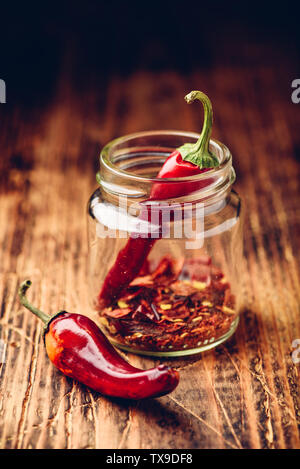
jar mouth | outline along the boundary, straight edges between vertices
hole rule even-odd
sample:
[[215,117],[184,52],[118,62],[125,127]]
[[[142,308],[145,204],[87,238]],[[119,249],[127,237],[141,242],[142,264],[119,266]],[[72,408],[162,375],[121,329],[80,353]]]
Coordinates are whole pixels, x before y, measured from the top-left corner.
[[188,200],[198,199],[205,200],[217,196],[223,197],[235,180],[235,174],[232,164],[232,155],[228,148],[222,143],[214,139],[210,139],[209,146],[210,150],[219,160],[219,166],[207,170],[199,174],[185,177],[163,178],[156,177],[166,158],[177,148],[186,143],[195,143],[201,134],[195,132],[171,130],[154,130],[134,133],[117,138],[105,145],[100,154],[100,170],[97,174],[97,180],[103,190],[110,194],[143,200],[147,199],[154,184],[158,184],[162,187],[171,190],[168,200],[176,199],[181,202],[181,196],[171,195],[175,184],[178,189],[177,193],[181,193],[180,188],[189,183],[198,189],[189,193]]
[[[178,183],[183,182],[207,179],[208,176],[213,176],[219,177],[231,167],[232,161],[232,156],[228,148],[222,143],[214,139],[210,139],[210,149],[215,156],[219,159],[220,165],[197,175],[185,177],[169,178],[162,178],[142,176],[125,170],[116,165],[114,160],[119,156],[124,155],[124,148],[121,149],[117,148],[121,145],[131,142],[136,139],[155,136],[159,137],[160,135],[179,136],[190,138],[196,141],[200,137],[199,133],[187,131],[166,130],[164,131],[156,130],[158,131],[148,131],[132,133],[122,137],[117,138],[111,141],[101,150],[100,157],[100,165],[104,166],[110,171],[118,175],[143,183],[148,182],[153,183],[157,182],[161,183],[176,182]],[[156,151],[160,148],[158,147],[152,150]],[[219,150],[216,152],[213,150]]]

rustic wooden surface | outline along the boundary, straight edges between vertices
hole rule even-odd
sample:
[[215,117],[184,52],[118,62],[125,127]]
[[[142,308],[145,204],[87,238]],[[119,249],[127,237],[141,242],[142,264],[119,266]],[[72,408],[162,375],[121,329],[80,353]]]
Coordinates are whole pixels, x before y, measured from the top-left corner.
[[[220,63],[208,72],[194,71],[184,77],[174,72],[154,72],[138,71],[127,77],[114,76],[100,85],[93,83],[81,93],[75,92],[66,79],[62,79],[52,104],[33,111],[1,108],[0,159],[1,186],[0,201],[0,279],[1,317],[0,448],[299,448],[300,409],[299,366],[292,361],[292,341],[300,337],[299,301],[300,297],[298,256],[300,245],[299,170],[300,126],[300,109],[290,100],[292,71],[283,66],[275,70],[266,63],[258,68],[236,67],[228,68]],[[243,197],[246,212],[245,227],[245,267],[242,272],[245,306],[237,332],[229,342],[210,352],[191,358],[169,360],[181,373],[180,385],[173,393],[162,398],[136,403],[106,398],[65,377],[52,366],[44,351],[41,323],[18,303],[17,290],[20,281],[28,277],[34,281],[29,296],[36,305],[47,312],[54,312],[62,308],[76,312],[90,312],[86,286],[86,265],[87,247],[85,217],[87,199],[96,187],[95,174],[99,149],[113,137],[140,130],[167,128],[197,130],[201,127],[201,114],[197,106],[186,106],[182,97],[193,88],[206,90],[213,102],[215,111],[214,137],[226,143],[232,150],[238,179],[235,187]],[[132,363],[146,368],[159,361],[126,354]]]

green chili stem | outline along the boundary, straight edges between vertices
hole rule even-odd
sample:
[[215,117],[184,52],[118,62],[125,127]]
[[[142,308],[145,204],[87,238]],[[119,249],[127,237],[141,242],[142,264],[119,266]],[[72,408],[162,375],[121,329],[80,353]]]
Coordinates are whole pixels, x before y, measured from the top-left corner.
[[29,280],[25,280],[27,281],[22,282],[20,286],[18,291],[19,297],[21,304],[31,311],[34,314],[46,324],[49,322],[50,316],[45,313],[34,306],[29,302],[26,296],[26,293],[28,289],[31,285],[33,283]]
[[195,144],[188,143],[181,146],[178,150],[181,154],[183,160],[188,161],[202,168],[208,168],[220,165],[219,164],[218,159],[209,151],[209,142],[212,130],[213,116],[212,105],[210,99],[202,91],[192,91],[184,97],[188,105],[197,99],[202,103],[204,110],[204,118],[203,127],[199,139]]
[[190,104],[197,99],[201,101],[203,105],[204,111],[204,119],[202,131],[200,136],[195,146],[195,152],[199,150],[202,146],[203,151],[208,151],[209,139],[211,135],[212,130],[213,118],[213,114],[212,105],[210,99],[203,93],[199,91],[193,91],[185,96],[186,103]]

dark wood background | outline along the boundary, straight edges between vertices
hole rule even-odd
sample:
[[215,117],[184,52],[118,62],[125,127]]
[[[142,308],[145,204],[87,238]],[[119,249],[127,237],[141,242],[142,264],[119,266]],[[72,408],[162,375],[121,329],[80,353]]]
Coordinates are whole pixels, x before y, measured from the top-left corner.
[[[7,104],[0,104],[0,339],[0,448],[299,448],[300,403],[299,384],[299,365],[292,361],[292,341],[300,339],[299,286],[300,211],[299,206],[300,106],[291,102],[291,81],[300,77],[298,56],[297,15],[288,2],[284,10],[262,4],[215,1],[212,7],[174,1],[147,8],[136,2],[63,2],[59,4],[6,6],[2,17],[0,76],[7,83]],[[165,128],[199,130],[203,122],[198,106],[186,106],[182,97],[192,89],[201,89],[211,97],[215,113],[213,136],[228,145],[233,154],[237,178],[236,188],[242,196],[245,209],[245,266],[241,268],[245,306],[237,332],[229,342],[208,353],[191,358],[169,360],[181,373],[180,385],[173,393],[163,398],[133,403],[104,397],[65,377],[52,366],[44,350],[41,324],[18,304],[17,289],[20,281],[28,277],[34,282],[29,297],[42,309],[49,313],[64,309],[90,314],[86,285],[87,273],[86,204],[89,196],[96,187],[95,174],[99,149],[111,139],[134,131]],[[126,354],[131,363],[146,368],[159,361]]]

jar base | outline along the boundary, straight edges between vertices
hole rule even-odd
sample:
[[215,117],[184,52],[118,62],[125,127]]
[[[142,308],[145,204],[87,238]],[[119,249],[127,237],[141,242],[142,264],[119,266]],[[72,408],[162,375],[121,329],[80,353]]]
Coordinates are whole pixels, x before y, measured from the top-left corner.
[[127,352],[133,353],[137,355],[149,356],[158,357],[178,357],[198,354],[212,349],[218,346],[223,343],[231,337],[235,332],[238,326],[239,322],[239,316],[232,322],[232,323],[227,333],[220,337],[215,341],[211,343],[206,344],[196,348],[184,350],[179,350],[171,352],[156,352],[140,350],[116,342],[110,339],[110,342],[116,347]]

